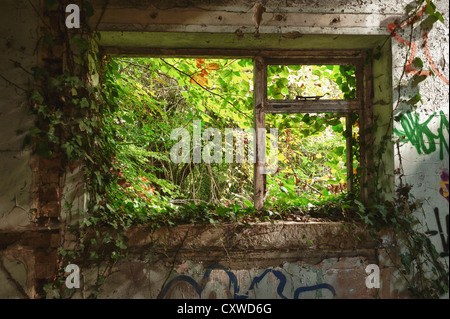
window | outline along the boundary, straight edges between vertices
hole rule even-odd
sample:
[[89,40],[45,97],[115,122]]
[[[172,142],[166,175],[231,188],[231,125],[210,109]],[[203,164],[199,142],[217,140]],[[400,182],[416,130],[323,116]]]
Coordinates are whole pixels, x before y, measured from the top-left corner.
[[[370,69],[369,64],[365,64],[365,56],[363,52],[322,52],[299,52],[299,56],[295,56],[295,53],[290,52],[290,56],[286,56],[277,58],[261,56],[255,58],[254,74],[255,92],[254,90],[255,111],[254,116],[255,128],[262,128],[266,126],[266,114],[325,113],[335,113],[345,117],[346,132],[354,132],[352,127],[356,118],[358,122],[360,137],[360,163],[362,167],[368,161],[366,154],[368,136],[367,129],[371,122],[371,116],[368,105],[370,98],[370,84],[366,83],[370,77]],[[256,135],[256,143],[255,184],[255,208],[260,209],[264,206],[267,189],[267,177],[264,173],[265,157],[262,150],[258,148],[260,136]],[[335,78],[335,84],[343,88],[340,94],[332,94],[314,88],[305,84],[303,71],[307,70],[312,72],[311,76],[319,77],[321,72],[328,70],[333,71],[340,71],[341,75]],[[353,190],[354,184],[354,159],[352,134],[347,134],[346,141],[346,157],[347,187],[349,191]],[[361,172],[361,178],[360,183],[364,184],[367,178],[367,172]],[[317,82],[312,85],[320,88],[324,86],[318,77]],[[367,189],[361,195],[366,196]]]
[[[270,117],[285,116],[291,119],[298,117],[305,123],[322,122],[333,123],[334,133],[342,139],[334,151],[342,155],[343,161],[340,165],[340,178],[335,185],[348,192],[353,191],[356,184],[365,181],[364,171],[358,171],[359,181],[354,176],[355,169],[363,168],[367,157],[364,151],[367,128],[371,121],[371,116],[368,110],[370,70],[362,51],[344,51],[340,53],[320,51],[312,52],[297,51],[281,52],[289,56],[273,57],[273,52],[261,51],[250,57],[247,51],[242,51],[232,59],[205,55],[203,51],[195,52],[188,58],[177,58],[185,56],[181,49],[174,58],[165,54],[152,60],[118,60],[110,65],[115,69],[121,68],[116,74],[120,92],[131,92],[132,101],[121,95],[120,99],[122,120],[111,119],[112,126],[111,131],[119,134],[119,146],[128,151],[122,151],[116,156],[117,161],[129,155],[128,166],[118,167],[119,174],[127,174],[138,183],[129,189],[126,176],[119,181],[128,193],[132,191],[154,204],[156,198],[180,203],[188,201],[210,203],[212,197],[217,204],[219,190],[228,187],[238,198],[241,193],[236,187],[240,185],[239,175],[244,167],[248,182],[245,186],[247,197],[240,202],[248,207],[249,199],[254,198],[252,205],[259,210],[264,207],[271,184],[266,162],[265,135],[259,135],[259,131],[268,131]],[[243,128],[253,127],[253,136],[236,137],[236,162],[227,160],[227,144],[228,138],[227,129],[237,130]],[[203,193],[208,195],[207,201],[173,196],[172,183],[165,183],[166,175],[171,177],[178,188],[192,195]],[[176,138],[172,147],[166,142],[173,137],[165,135],[172,127],[169,123],[181,127],[173,134]],[[234,183],[224,179],[226,169],[234,170]],[[186,154],[185,140],[189,146],[200,142],[201,152],[195,152],[195,145]],[[215,120],[225,114],[231,120],[218,126]],[[205,149],[213,151],[213,160],[207,161],[203,158]],[[343,134],[356,131],[360,133],[358,144],[350,133],[342,140]],[[150,145],[144,134],[150,134],[160,142]],[[236,81],[233,73],[245,74],[245,83]],[[313,184],[303,178],[302,185],[308,189],[315,189]],[[286,130],[278,141],[289,143]],[[137,161],[145,163],[145,176],[137,165]],[[215,110],[204,108],[212,101],[216,106]],[[238,144],[248,147],[246,156]],[[184,183],[195,183],[195,187],[185,187]],[[172,159],[172,155],[180,160],[165,163]],[[192,174],[195,170],[199,177],[195,180]],[[129,132],[134,132],[133,139],[129,140]],[[138,143],[144,146],[143,151],[137,148]],[[168,153],[161,157],[159,153],[164,150]],[[138,77],[131,81],[125,76]],[[222,77],[213,76],[221,71]],[[211,178],[214,173],[220,180]],[[220,130],[210,134],[215,127]],[[159,185],[150,187],[148,182]],[[156,106],[150,111],[149,104]],[[222,90],[218,95],[215,88]],[[180,135],[187,137],[178,140]],[[253,146],[250,153],[250,140]],[[230,95],[224,99],[225,92]],[[133,74],[126,74],[134,69]],[[236,99],[243,99],[239,104]],[[189,85],[197,85],[195,89]],[[239,109],[241,104],[246,106]]]

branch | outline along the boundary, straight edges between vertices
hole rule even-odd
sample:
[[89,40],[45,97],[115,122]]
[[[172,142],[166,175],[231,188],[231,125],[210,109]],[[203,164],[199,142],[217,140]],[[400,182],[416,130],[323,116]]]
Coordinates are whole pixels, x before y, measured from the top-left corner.
[[[222,99],[224,99],[226,98],[222,95],[212,91],[209,89],[203,86],[194,78],[190,75],[179,69],[162,58],[159,59],[168,65],[173,68],[178,72],[188,77],[197,84],[203,89],[213,95],[217,96]],[[248,115],[239,109],[234,106],[231,102],[227,101],[228,105],[229,103],[231,107],[245,116],[251,120],[253,119]]]
[[30,298],[21,285],[13,278],[11,274],[6,268],[3,263],[3,261],[4,260],[0,259],[0,268],[5,274],[7,279],[17,290],[25,299],[29,299]]
[[27,90],[12,82],[5,77],[1,74],[0,75],[1,79],[2,78],[8,83],[21,90],[25,92],[27,92]]

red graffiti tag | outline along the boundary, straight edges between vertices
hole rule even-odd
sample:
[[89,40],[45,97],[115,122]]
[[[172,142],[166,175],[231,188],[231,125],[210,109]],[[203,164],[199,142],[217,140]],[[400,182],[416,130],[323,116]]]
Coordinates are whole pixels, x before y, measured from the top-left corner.
[[[415,74],[425,76],[430,76],[432,71],[426,71],[414,69],[412,65],[417,51],[417,45],[415,42],[411,42],[404,39],[396,33],[396,30],[401,29],[412,24],[416,21],[423,15],[426,10],[426,4],[417,14],[411,17],[400,25],[398,25],[395,23],[390,23],[388,26],[388,30],[393,38],[394,37],[400,44],[405,44],[411,49],[411,53],[409,58],[405,66],[405,72],[411,74]],[[435,64],[431,57],[428,46],[428,33],[425,31],[423,31],[423,44],[426,57],[429,64],[434,73],[441,78],[444,83],[449,84],[449,80],[441,73]]]

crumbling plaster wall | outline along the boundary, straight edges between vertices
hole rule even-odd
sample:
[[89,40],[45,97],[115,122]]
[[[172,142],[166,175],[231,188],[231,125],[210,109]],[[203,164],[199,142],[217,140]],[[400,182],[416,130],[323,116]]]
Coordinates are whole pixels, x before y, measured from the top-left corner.
[[[252,0],[176,1],[141,1],[111,0],[106,8],[103,1],[94,0],[95,14],[91,20],[102,32],[102,45],[107,52],[118,54],[145,54],[149,48],[212,48],[213,39],[219,36],[223,41],[222,46],[245,49],[304,48],[325,48],[336,39],[360,35],[389,37],[388,25],[404,18],[404,8],[410,1],[355,0],[349,1],[302,0],[298,1],[260,0],[265,9],[259,16],[257,2]],[[22,69],[29,70],[38,63],[37,49],[39,20],[35,10],[39,8],[38,1],[21,1],[5,0],[0,3],[0,45],[1,49],[0,82],[0,175],[2,182],[0,189],[0,234],[5,241],[0,243],[0,296],[7,298],[33,297],[36,273],[45,272],[45,265],[36,265],[36,259],[42,260],[54,252],[30,249],[35,240],[26,233],[34,218],[33,180],[39,172],[33,171],[29,149],[22,147],[27,130],[33,125],[33,118],[29,116],[26,95],[21,88],[30,89],[31,77]],[[137,258],[129,263],[119,265],[120,272],[115,274],[105,287],[104,297],[235,297],[236,289],[230,290],[228,283],[235,276],[240,288],[239,293],[251,292],[250,297],[302,297],[319,298],[372,297],[378,294],[364,286],[364,265],[378,261],[358,251],[330,257],[325,254],[316,262],[304,263],[304,252],[279,258],[266,265],[234,265],[232,272],[229,267],[214,268],[191,255],[179,256],[173,273],[169,272],[171,261],[155,262],[150,269],[146,258]],[[401,167],[408,183],[412,185],[412,193],[420,200],[425,200],[423,221],[429,228],[430,238],[448,264],[448,117],[448,28],[449,10],[447,1],[434,1],[444,18],[444,24],[438,23],[425,40],[418,29],[412,34],[417,46],[416,55],[421,57],[426,67],[440,70],[418,85],[423,103],[419,104],[412,117],[398,113],[405,105],[400,103],[396,111],[400,119],[395,124],[394,136],[404,141],[404,135],[410,141],[419,140],[419,145],[408,142],[399,144],[401,158],[395,153],[395,162],[385,170],[388,176]],[[374,89],[380,92],[382,99],[373,103],[383,114],[386,108],[395,107],[399,96],[396,89],[399,79],[406,85],[413,73],[403,74],[407,51],[397,38],[389,38],[392,51],[392,83],[374,81]],[[402,287],[397,285],[388,266],[382,274],[382,289],[377,296],[388,298],[402,296]],[[58,238],[52,235],[41,239],[41,246],[57,247]],[[161,287],[167,278],[168,290],[150,290],[148,285],[135,286],[139,282],[152,283],[151,287]],[[418,90],[409,86],[401,89],[401,97],[410,96]],[[398,32],[400,36],[408,36],[408,27]],[[358,289],[347,286],[348,282],[358,282]],[[402,124],[411,124],[412,131],[406,132]],[[74,193],[75,186],[68,182],[67,189]],[[251,289],[255,277],[260,285]],[[316,287],[308,291],[299,289],[305,286]],[[348,40],[348,48],[353,48],[355,43]],[[315,35],[321,35],[321,40],[314,41]],[[283,280],[286,284],[282,290],[280,284]],[[426,54],[425,43],[430,53]],[[370,43],[358,43],[363,46]]]
[[[411,86],[412,80],[416,73],[414,65],[411,70],[403,73],[407,52],[401,39],[411,35],[410,26],[405,26],[392,41],[393,62],[394,114],[398,119],[395,123],[394,140],[399,141],[399,148],[396,147],[395,163],[398,174],[397,178],[404,174],[404,182],[412,186],[411,193],[415,198],[423,202],[423,210],[417,213],[425,226],[424,230],[430,235],[430,239],[448,266],[449,256],[449,244],[448,240],[449,222],[449,93],[449,3],[445,1],[435,1],[438,10],[443,13],[444,23],[437,23],[431,31],[425,37],[421,30],[417,29],[412,32],[412,41],[418,49],[415,53],[409,52],[408,61],[412,54],[423,61],[425,71],[431,70],[435,76],[426,75],[426,79],[416,87]],[[410,113],[404,113],[406,109],[410,109],[407,100],[419,92],[422,99]],[[400,82],[401,88],[399,92],[397,89]]]
[[[34,118],[29,115],[29,106],[26,92],[32,83],[32,77],[27,73],[37,62],[36,46],[38,39],[38,17],[31,4],[37,6],[39,1],[19,1],[7,0],[0,2],[0,147],[0,234],[11,232],[17,233],[27,229],[32,226],[33,216],[32,212],[34,207],[31,199],[32,185],[32,169],[30,164],[31,154],[29,148],[23,148],[24,141],[29,129],[33,124]],[[33,255],[31,250],[17,243],[12,243],[6,247],[4,240],[0,245],[0,298],[23,298],[32,294],[33,278]]]
[[35,52],[38,37],[37,22],[37,17],[30,5],[24,2],[4,1],[1,4],[0,34],[1,58],[0,73],[1,77],[0,94],[1,98],[0,103],[0,174],[2,181],[0,192],[0,229],[23,227],[30,224],[30,193],[31,181],[30,154],[29,150],[23,148],[24,138],[33,122],[33,117],[29,116],[29,107],[25,90],[29,89],[32,79],[24,70],[30,70],[37,62],[37,56]]
[[[366,265],[378,262],[377,251],[377,244],[365,229],[355,228],[349,223],[344,228],[341,223],[312,223],[278,222],[273,225],[268,222],[255,224],[250,227],[235,224],[209,225],[185,225],[167,228],[161,228],[153,232],[146,232],[141,229],[131,229],[127,235],[131,259],[116,266],[99,294],[99,298],[182,298],[186,299],[209,298],[234,298],[238,299],[279,298],[287,299],[308,298],[354,298],[397,297],[390,289],[389,283],[391,279],[387,276],[382,289],[371,289],[366,286]],[[97,272],[95,268],[83,270],[82,285],[75,295],[76,298],[89,296]],[[382,269],[381,276],[389,273],[390,269]]]
[[[431,31],[425,34],[418,28],[411,30],[410,25],[404,25],[392,39],[393,105],[393,112],[395,117],[393,139],[396,143],[394,148],[395,170],[396,186],[411,186],[411,196],[422,203],[422,208],[416,211],[416,215],[422,223],[422,231],[429,235],[429,240],[434,244],[441,259],[446,265],[447,269],[449,264],[449,176],[449,28],[449,4],[445,1],[435,1],[437,8],[443,15],[444,23],[437,23]],[[424,63],[424,72],[418,72],[416,66],[410,62],[419,57]],[[414,106],[410,105],[410,98],[420,93],[421,100]],[[412,42],[412,47],[417,50],[406,51],[403,39]],[[412,85],[414,78],[422,75],[425,80],[416,86]],[[448,293],[441,297],[448,299]]]

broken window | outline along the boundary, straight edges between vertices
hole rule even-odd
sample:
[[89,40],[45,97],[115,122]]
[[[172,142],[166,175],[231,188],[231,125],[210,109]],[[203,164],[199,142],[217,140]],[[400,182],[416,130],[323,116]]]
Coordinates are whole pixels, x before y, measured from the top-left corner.
[[[361,125],[366,125],[367,115],[364,111],[365,95],[364,54],[348,52],[343,56],[314,54],[309,56],[272,58],[261,56],[254,58],[245,57],[232,59],[176,58],[116,59],[111,62],[118,86],[118,101],[121,105],[119,112],[110,119],[111,129],[117,136],[122,151],[116,156],[120,185],[127,194],[134,193],[153,208],[165,202],[240,206],[261,209],[276,185],[277,191],[305,199],[294,204],[305,205],[309,199],[306,193],[322,196],[352,192],[360,181],[354,178],[364,164],[364,156],[360,151]],[[268,173],[266,159],[270,157],[273,148],[270,144],[274,135],[270,128],[278,129],[275,140],[278,144],[278,170]],[[133,209],[137,204],[129,197],[123,202],[118,195],[117,200],[122,210]],[[292,167],[293,162],[302,163],[301,167]],[[289,201],[288,195],[283,200]]]
[[[366,108],[369,87],[365,82],[370,70],[365,69],[364,56],[355,53],[351,56],[344,52],[344,56],[331,52],[318,52],[309,56],[276,58],[257,57],[254,70],[255,86],[255,127],[265,127],[267,119],[273,119],[273,114],[288,116],[290,124],[297,122],[297,139],[290,140],[288,136],[292,134],[294,128],[286,128],[285,135],[286,149],[281,157],[290,170],[277,169],[279,174],[289,173],[288,184],[278,181],[274,175],[269,177],[263,173],[265,154],[260,150],[256,151],[259,155],[255,168],[255,207],[261,209],[270,194],[267,184],[278,186],[286,193],[294,193],[294,197],[299,195],[299,189],[307,188],[321,194],[328,194],[330,190],[322,191],[318,190],[314,187],[317,177],[305,175],[291,164],[297,155],[297,162],[312,163],[311,159],[316,160],[317,170],[328,173],[328,177],[334,187],[329,189],[337,194],[336,190],[352,192],[356,183],[361,183],[355,177],[359,172],[364,182],[366,177],[364,173],[358,171],[360,165],[368,160],[359,147],[361,140],[365,152],[366,131],[360,133],[360,123],[364,127],[368,125],[371,117]],[[309,151],[301,150],[300,144],[305,144],[305,137],[318,133],[322,134],[331,133],[324,123],[329,123],[333,131],[343,133],[346,143],[336,144],[332,150],[322,150],[312,147]],[[327,151],[339,155],[343,155],[345,149],[345,163],[329,163],[328,170],[324,169],[326,163],[319,161]],[[302,130],[302,123],[309,124],[307,130]],[[344,170],[347,176],[345,182],[342,176]],[[361,133],[364,139],[359,139]],[[299,136],[304,138],[298,140]]]

